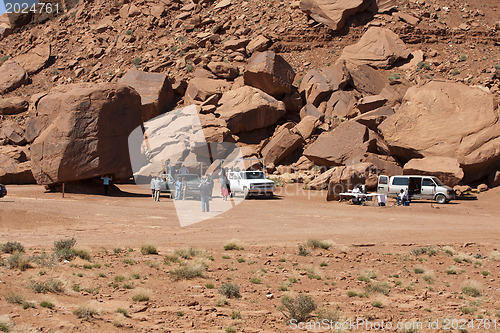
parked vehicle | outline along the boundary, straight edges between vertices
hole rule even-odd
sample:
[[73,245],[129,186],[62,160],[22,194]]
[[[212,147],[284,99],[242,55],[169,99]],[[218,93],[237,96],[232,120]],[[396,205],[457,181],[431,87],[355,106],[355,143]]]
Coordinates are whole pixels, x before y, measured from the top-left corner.
[[[195,174],[178,174],[176,179],[181,179],[181,181],[183,177],[186,184],[186,189],[185,196],[188,197],[199,198],[200,196],[200,190],[201,178],[199,175]],[[175,184],[172,184],[171,188],[175,189]]]
[[0,184],[0,198],[2,198],[7,195],[7,190],[5,186]]
[[390,197],[397,197],[401,189],[407,192],[410,200],[413,199],[428,199],[435,200],[438,204],[443,204],[455,199],[455,193],[452,188],[443,184],[437,177],[417,175],[407,175],[393,176],[379,175],[377,191],[380,194],[386,194]]
[[243,193],[244,197],[246,198],[251,195],[263,195],[272,197],[274,193],[275,189],[275,185],[274,181],[267,179],[265,173],[262,171],[231,171],[227,174],[230,185],[231,193],[235,193],[239,192]]

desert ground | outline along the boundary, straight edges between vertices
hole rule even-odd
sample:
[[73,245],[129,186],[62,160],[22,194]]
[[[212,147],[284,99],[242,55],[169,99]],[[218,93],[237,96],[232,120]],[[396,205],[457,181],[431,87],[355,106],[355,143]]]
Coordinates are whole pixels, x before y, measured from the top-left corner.
[[[500,272],[500,222],[498,208],[500,189],[496,188],[477,195],[477,200],[457,200],[445,205],[438,205],[430,201],[413,201],[410,207],[399,207],[391,200],[387,207],[351,205],[345,202],[327,202],[322,191],[304,191],[292,184],[279,189],[275,200],[250,199],[221,214],[184,228],[179,225],[172,200],[165,195],[159,203],[153,201],[148,190],[132,185],[120,185],[121,195],[111,196],[47,193],[39,186],[8,186],[9,195],[0,200],[0,244],[19,241],[25,252],[17,253],[3,246],[0,263],[0,330],[15,332],[288,332],[296,330],[320,332],[345,331],[443,332],[447,331],[488,332],[500,331],[500,309],[498,276]],[[290,313],[300,301],[314,303],[303,313],[309,325],[327,320],[330,326],[292,326],[286,320],[298,316]],[[56,250],[54,242],[75,238],[66,261]],[[222,199],[215,195],[211,209],[217,213]]]

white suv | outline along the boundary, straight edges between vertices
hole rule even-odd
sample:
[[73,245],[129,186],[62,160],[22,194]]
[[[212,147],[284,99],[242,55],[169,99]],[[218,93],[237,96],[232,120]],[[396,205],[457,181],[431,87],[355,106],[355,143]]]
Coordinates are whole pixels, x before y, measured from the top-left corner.
[[272,197],[274,193],[275,187],[274,181],[267,179],[263,171],[229,171],[227,175],[228,179],[230,183],[230,188],[232,193],[242,192],[245,198],[251,195],[264,195]]

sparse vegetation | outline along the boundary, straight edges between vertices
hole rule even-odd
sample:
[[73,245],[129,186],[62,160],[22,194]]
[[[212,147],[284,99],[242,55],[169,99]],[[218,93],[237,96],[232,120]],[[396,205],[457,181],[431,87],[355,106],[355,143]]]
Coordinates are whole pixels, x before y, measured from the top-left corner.
[[465,54],[461,54],[459,58],[459,62],[463,62],[467,61],[467,56]]
[[327,250],[331,247],[335,245],[335,244],[333,241],[329,240],[322,240],[312,239],[307,241],[306,246],[310,247],[314,249],[320,248],[323,249]]
[[423,61],[422,61],[417,64],[417,69],[419,70],[423,69],[428,70],[432,67],[431,66],[430,64]]
[[132,65],[137,66],[135,67],[139,67],[140,66],[142,62],[142,58],[141,57],[137,57],[132,60]]
[[233,239],[224,244],[224,250],[228,251],[231,250],[235,250],[239,251],[244,250],[244,246],[242,242],[236,239]]
[[450,275],[454,275],[458,274],[457,271],[456,267],[452,265],[451,264],[445,272],[446,274]]
[[22,271],[24,271],[30,268],[31,268],[30,258],[24,254],[20,252],[15,252],[8,258],[7,263],[7,267],[11,269],[18,269]]
[[219,293],[224,296],[228,298],[239,298],[241,297],[239,289],[240,289],[239,285],[231,283],[225,283],[218,288]]
[[317,310],[317,316],[320,321],[325,320],[326,320],[330,323],[335,323],[339,321],[340,319],[340,308],[338,307],[331,308],[325,307],[323,307]]
[[39,293],[62,293],[64,290],[62,281],[55,279],[51,278],[46,281],[39,282],[33,281],[30,282],[29,286],[34,292]]
[[24,298],[21,294],[13,293],[15,292],[11,292],[4,296],[5,301],[12,304],[23,304],[24,300]]
[[256,277],[252,277],[251,279],[250,277],[250,282],[254,284],[260,284],[262,283],[261,279]]
[[371,303],[372,306],[377,308],[381,308],[383,306],[382,302],[378,301],[375,301]]
[[298,250],[298,255],[303,256],[305,256],[309,255],[310,252],[307,248],[307,247],[301,244],[299,244]]
[[282,305],[280,309],[284,315],[287,321],[294,320],[298,322],[303,322],[307,321],[310,317],[312,312],[317,308],[317,305],[311,297],[307,295],[301,294],[298,297],[284,296],[281,300]]
[[51,302],[47,301],[44,300],[39,303],[41,307],[52,309],[56,306]]
[[141,248],[141,254],[146,255],[157,255],[158,253],[158,252],[155,246],[151,245],[143,245]]
[[150,299],[150,295],[148,291],[142,290],[138,290],[133,294],[132,299],[135,302],[142,302],[149,301]]
[[468,296],[474,297],[478,297],[482,295],[481,289],[482,289],[480,284],[476,281],[473,280],[465,282],[462,288],[462,293]]
[[170,271],[169,273],[171,277],[175,280],[186,279],[192,279],[198,277],[203,277],[204,271],[205,271],[205,267],[203,265],[199,264],[195,264],[191,265],[183,265],[176,269]]
[[365,270],[363,274],[359,274],[357,278],[360,281],[366,282],[370,282],[371,280],[376,278],[377,276],[374,271],[370,270]]
[[17,242],[7,242],[1,246],[1,252],[3,253],[7,253],[12,254],[16,252],[22,253],[25,252],[24,246],[21,243]]
[[378,283],[373,283],[365,287],[365,292],[369,293],[377,293],[385,295],[387,295],[389,294],[391,289],[390,285],[384,282],[376,282]]
[[80,306],[73,310],[73,314],[77,316],[77,318],[89,321],[99,315],[98,311],[92,307],[88,305],[84,306]]
[[389,77],[388,75],[388,80],[391,81],[396,81],[401,79],[401,75],[397,73],[395,73],[391,74]]
[[123,308],[118,308],[117,311],[117,313],[119,313],[123,315],[125,317],[129,317],[129,314],[127,309]]
[[417,256],[426,254],[429,256],[433,256],[437,254],[437,252],[436,248],[432,247],[422,247],[414,249],[411,252],[412,255]]

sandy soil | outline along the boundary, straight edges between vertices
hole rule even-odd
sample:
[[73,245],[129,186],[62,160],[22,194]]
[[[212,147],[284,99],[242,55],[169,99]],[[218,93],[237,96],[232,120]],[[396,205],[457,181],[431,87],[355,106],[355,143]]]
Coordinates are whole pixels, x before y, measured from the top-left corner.
[[[185,228],[180,227],[172,201],[164,197],[160,203],[153,202],[147,190],[127,185],[120,187],[125,194],[115,197],[73,194],[44,193],[40,186],[9,186],[9,195],[0,200],[0,242],[17,241],[24,245],[31,267],[24,271],[10,267],[12,254],[0,254],[0,324],[14,332],[111,332],[116,331],[145,332],[290,332],[280,307],[285,296],[309,295],[319,307],[312,314],[311,323],[327,317],[341,324],[365,319],[369,324],[392,323],[393,328],[378,331],[406,331],[395,326],[399,323],[424,323],[418,332],[444,332],[448,318],[467,320],[467,332],[494,332],[500,330],[500,322],[489,329],[480,326],[478,319],[500,320],[498,277],[500,273],[500,255],[497,251],[500,237],[500,222],[498,210],[499,188],[478,195],[478,200],[456,201],[446,205],[438,205],[429,201],[413,202],[410,207],[396,207],[392,201],[388,207],[358,206],[324,200],[325,193],[300,191],[292,185],[280,190],[275,200],[246,200],[232,210]],[[54,240],[77,238],[77,246],[90,254],[90,261],[79,258],[63,263],[52,258]],[[30,286],[51,279],[62,281],[62,291],[38,293]],[[229,282],[239,285],[241,298],[222,299],[218,288]],[[311,240],[329,240],[329,249],[307,247],[308,256],[299,255],[297,246]],[[184,267],[198,267],[202,277],[175,280],[174,271]],[[239,239],[245,246],[241,251],[225,251],[222,246],[231,239]],[[197,248],[193,256],[184,258],[173,251],[189,247]],[[154,255],[141,254],[140,247],[152,243],[159,252]],[[139,293],[148,294],[150,301],[133,301],[132,297]],[[81,319],[75,311],[82,308],[93,314]],[[368,327],[362,325],[345,331],[366,332]],[[213,211],[221,210],[220,198],[215,197]],[[473,295],[462,288],[470,285],[480,293]],[[39,305],[43,300],[54,304],[52,310]],[[429,321],[438,323],[438,330],[428,328]],[[330,332],[335,330],[323,329],[309,331]],[[127,316],[117,313],[119,307]]]

